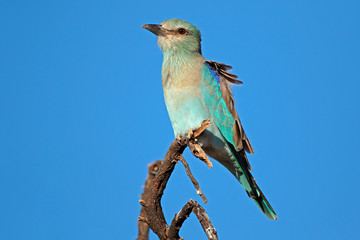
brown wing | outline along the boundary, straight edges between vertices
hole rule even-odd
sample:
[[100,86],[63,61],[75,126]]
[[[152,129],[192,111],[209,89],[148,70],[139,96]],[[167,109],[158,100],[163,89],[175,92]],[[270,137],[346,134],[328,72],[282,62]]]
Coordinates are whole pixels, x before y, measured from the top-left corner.
[[234,141],[236,146],[239,150],[244,149],[249,153],[255,153],[243,129],[239,118],[235,108],[235,102],[233,97],[233,93],[229,85],[230,84],[242,84],[242,82],[237,79],[237,76],[228,72],[232,67],[225,64],[207,60],[207,64],[214,70],[216,71],[220,77],[220,89],[222,93],[222,97],[224,100],[230,113],[235,120],[235,124],[233,125],[234,137]]

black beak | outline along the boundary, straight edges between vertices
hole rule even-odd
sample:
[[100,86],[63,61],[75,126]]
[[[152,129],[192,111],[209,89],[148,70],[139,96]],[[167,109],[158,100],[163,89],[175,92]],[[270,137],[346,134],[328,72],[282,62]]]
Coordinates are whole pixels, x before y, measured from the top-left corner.
[[146,24],[141,27],[145,29],[146,29],[158,36],[164,36],[165,34],[165,32],[161,25],[157,24]]

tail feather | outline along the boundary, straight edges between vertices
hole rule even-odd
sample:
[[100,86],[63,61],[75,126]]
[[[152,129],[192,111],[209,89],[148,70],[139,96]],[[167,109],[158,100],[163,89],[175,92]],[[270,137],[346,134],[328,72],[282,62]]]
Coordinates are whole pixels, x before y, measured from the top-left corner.
[[261,191],[259,187],[257,185],[255,181],[254,182],[255,186],[257,190],[257,192],[259,196],[255,198],[253,198],[254,201],[259,207],[267,217],[273,220],[279,219],[278,218],[275,212],[268,201],[267,200],[265,196]]
[[244,150],[239,151],[236,151],[232,145],[228,143],[240,166],[248,181],[248,185],[252,188],[250,189],[245,189],[249,197],[252,198],[257,205],[267,217],[273,220],[275,220],[278,218],[275,212],[266,198],[258,186],[254,178],[250,172],[251,168],[251,167],[247,159],[246,154]]
[[[230,171],[237,179],[246,191],[249,197],[252,198],[262,211],[267,217],[274,220],[278,218],[275,212],[256,183],[251,173],[250,174],[251,167],[247,159],[246,154],[244,149],[237,151],[232,144],[225,140],[221,132],[215,132],[214,134],[206,129],[203,134],[199,136],[199,141],[207,154],[218,161]],[[221,136],[215,136],[217,133]]]

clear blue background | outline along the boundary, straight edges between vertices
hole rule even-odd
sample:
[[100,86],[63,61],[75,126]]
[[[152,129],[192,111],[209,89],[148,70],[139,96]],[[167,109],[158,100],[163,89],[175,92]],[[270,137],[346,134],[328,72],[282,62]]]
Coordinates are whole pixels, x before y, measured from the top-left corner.
[[[234,71],[244,83],[243,87],[233,87],[240,117],[256,153],[249,157],[255,177],[279,216],[277,221],[268,220],[247,196],[237,181],[218,163],[210,170],[187,151],[185,156],[210,203],[204,205],[191,184],[181,164],[177,165],[164,195],[163,204],[168,222],[190,198],[197,200],[205,207],[221,239],[358,239],[359,219],[359,178],[360,159],[359,148],[360,96],[359,1],[300,0],[292,1],[145,1],[141,2],[119,1],[13,1],[0,2],[0,239],[8,240],[89,239],[135,239],[137,235],[137,219],[140,209],[138,201],[147,172],[147,164],[163,157],[174,137],[164,104],[160,77],[162,57],[154,35],[139,26],[148,23],[159,23],[168,18],[180,18],[191,22],[201,30],[203,38],[203,54],[208,59],[234,65]],[[181,235],[187,239],[206,239],[196,217],[192,215],[182,228]]]

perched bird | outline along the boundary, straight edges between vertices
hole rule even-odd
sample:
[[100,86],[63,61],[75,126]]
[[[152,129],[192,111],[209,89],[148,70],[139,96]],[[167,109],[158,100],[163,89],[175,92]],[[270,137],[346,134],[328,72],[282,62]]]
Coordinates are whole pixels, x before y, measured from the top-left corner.
[[250,172],[251,168],[245,152],[254,153],[253,149],[243,129],[234,105],[234,99],[229,84],[241,84],[236,75],[227,72],[231,67],[224,64],[206,60],[202,55],[201,48],[201,35],[199,30],[190,23],[179,19],[171,19],[158,24],[148,24],[141,26],[157,35],[159,45],[163,53],[162,80],[165,101],[175,136],[186,136],[190,129],[195,129],[206,119],[210,119],[211,125],[198,138],[199,143],[207,155],[218,161],[234,175],[246,191],[249,197],[253,199],[268,218],[277,220],[277,215],[259,188]]

